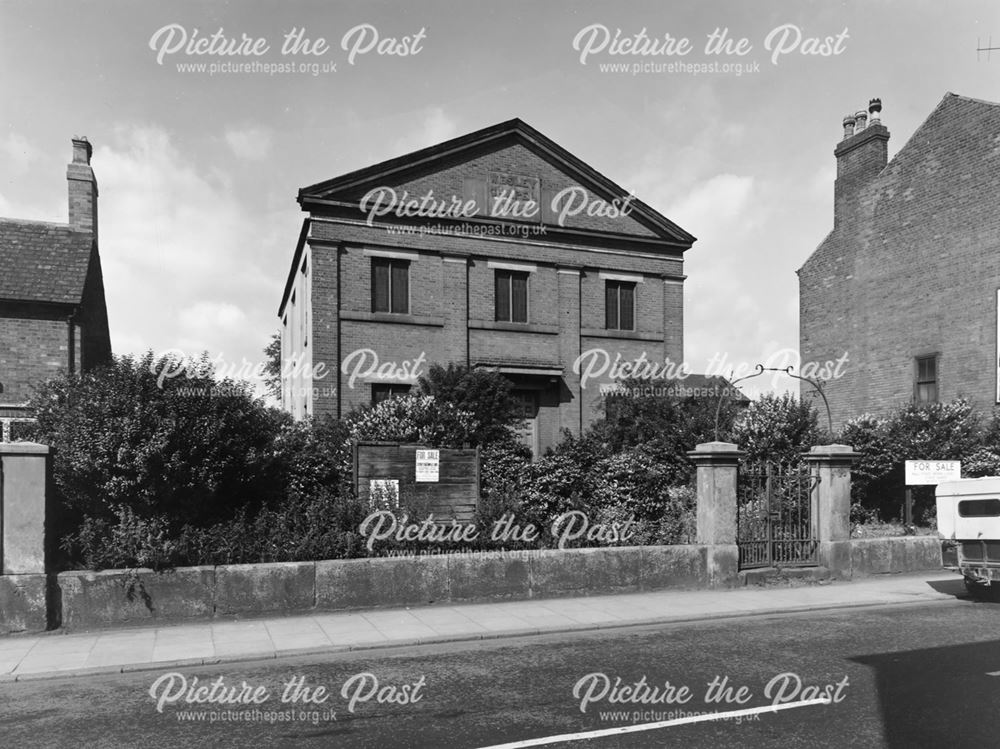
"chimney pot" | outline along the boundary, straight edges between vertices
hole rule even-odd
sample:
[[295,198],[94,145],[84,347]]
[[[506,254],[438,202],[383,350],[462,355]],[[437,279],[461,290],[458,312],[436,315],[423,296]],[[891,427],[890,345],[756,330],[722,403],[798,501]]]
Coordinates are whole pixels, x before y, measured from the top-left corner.
[[882,103],[880,98],[872,98],[869,103],[870,124],[880,123],[881,119]]
[[[889,132],[880,123],[877,115],[881,108],[881,102],[874,98],[869,105],[869,110],[862,110],[844,117],[844,139],[833,149],[837,164],[837,175],[834,188],[834,226],[838,227],[845,221],[850,222],[858,209],[857,199],[867,185],[871,183],[887,164]],[[867,124],[870,110],[873,116],[871,124]]]
[[79,163],[89,165],[92,153],[92,147],[86,136],[73,137],[73,163]]
[[855,116],[848,114],[843,119],[843,125],[844,129],[843,138],[846,139],[852,136],[855,131]]

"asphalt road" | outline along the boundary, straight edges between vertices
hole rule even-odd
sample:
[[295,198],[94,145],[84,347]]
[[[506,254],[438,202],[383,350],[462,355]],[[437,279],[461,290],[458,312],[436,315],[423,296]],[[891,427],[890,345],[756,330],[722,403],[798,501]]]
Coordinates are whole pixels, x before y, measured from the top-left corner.
[[[642,732],[557,742],[546,746],[604,749],[611,747],[983,747],[1000,745],[1000,605],[959,600],[942,603],[723,620],[716,622],[455,644],[132,673],[73,677],[0,684],[0,747],[270,747],[481,747],[556,735],[642,725],[712,711],[743,711],[729,719],[669,725]],[[711,682],[729,691],[713,690],[717,700],[705,699]],[[775,705],[795,705],[776,712],[755,710]],[[828,698],[829,703],[797,704],[814,698]]]

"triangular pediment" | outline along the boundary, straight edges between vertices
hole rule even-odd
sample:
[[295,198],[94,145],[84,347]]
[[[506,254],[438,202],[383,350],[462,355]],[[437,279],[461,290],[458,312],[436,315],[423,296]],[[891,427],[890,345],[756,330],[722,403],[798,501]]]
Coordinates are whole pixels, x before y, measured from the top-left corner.
[[315,212],[355,210],[358,218],[390,221],[451,220],[540,223],[559,231],[637,238],[669,244],[683,251],[692,245],[695,237],[522,121],[515,119],[301,189],[298,198],[304,210]]

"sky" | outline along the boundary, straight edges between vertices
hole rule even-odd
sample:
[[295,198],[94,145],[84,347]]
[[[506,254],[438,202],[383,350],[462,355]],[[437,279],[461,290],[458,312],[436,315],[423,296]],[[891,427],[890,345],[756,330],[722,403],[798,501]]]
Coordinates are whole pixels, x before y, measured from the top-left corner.
[[[66,222],[66,169],[73,135],[89,137],[100,194],[100,247],[114,353],[176,350],[194,358],[203,351],[232,372],[263,360],[262,350],[278,327],[277,307],[304,215],[295,200],[299,188],[512,118],[520,118],[699,238],[685,258],[685,358],[693,372],[797,364],[799,268],[831,228],[835,145],[842,136],[842,118],[880,96],[893,156],[947,92],[1000,102],[1000,51],[976,51],[1000,43],[1000,4],[995,1],[709,2],[426,1],[371,2],[23,2],[0,0],[0,216]],[[794,381],[778,374],[747,383],[749,391],[796,389]],[[656,42],[654,50],[621,43],[641,33]],[[269,63],[269,72],[227,70],[227,66]],[[665,70],[667,63],[685,63],[687,71]],[[730,46],[705,49],[710,39]]]

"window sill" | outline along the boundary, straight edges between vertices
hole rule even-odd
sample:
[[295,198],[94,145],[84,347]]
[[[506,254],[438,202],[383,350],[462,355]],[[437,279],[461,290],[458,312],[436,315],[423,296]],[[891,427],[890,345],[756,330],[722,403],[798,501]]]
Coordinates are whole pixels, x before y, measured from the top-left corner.
[[358,311],[341,311],[338,316],[341,320],[395,324],[412,325],[434,327],[444,327],[444,316],[417,315],[396,313],[378,312],[378,313]]
[[621,330],[594,328],[581,328],[581,337],[587,337],[650,341],[663,342],[665,337],[663,334],[631,330]]
[[557,335],[559,332],[559,327],[555,325],[548,325],[528,323],[516,323],[495,321],[479,320],[469,320],[468,325],[469,329],[517,332],[548,335]]

